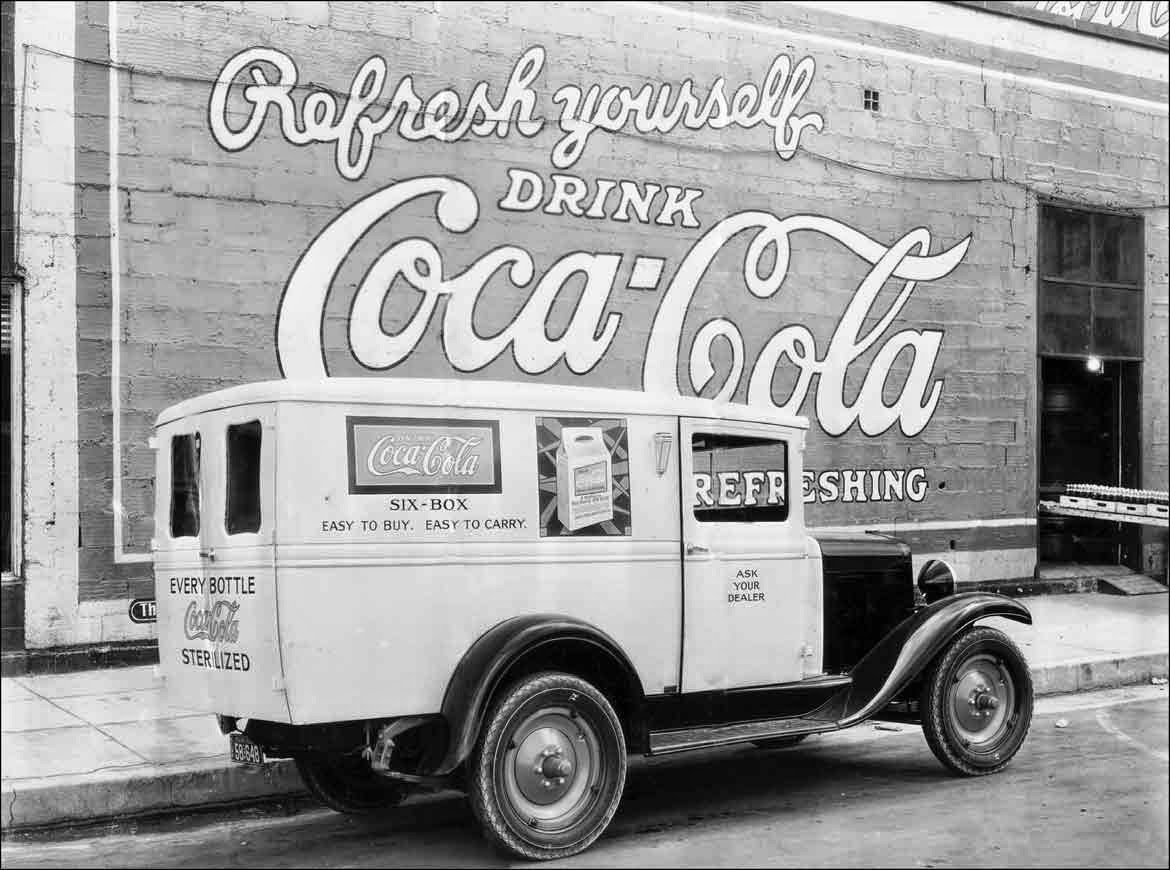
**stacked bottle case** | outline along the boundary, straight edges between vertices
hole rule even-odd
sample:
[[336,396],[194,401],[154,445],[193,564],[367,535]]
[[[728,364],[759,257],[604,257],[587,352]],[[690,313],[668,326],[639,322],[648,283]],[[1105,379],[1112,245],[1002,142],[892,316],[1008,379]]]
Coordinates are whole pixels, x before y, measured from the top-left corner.
[[1168,493],[1164,491],[1091,484],[1065,484],[1066,493],[1060,497],[1060,503],[1065,506],[1086,510],[1132,515],[1150,516],[1165,519],[1170,511],[1168,507]]

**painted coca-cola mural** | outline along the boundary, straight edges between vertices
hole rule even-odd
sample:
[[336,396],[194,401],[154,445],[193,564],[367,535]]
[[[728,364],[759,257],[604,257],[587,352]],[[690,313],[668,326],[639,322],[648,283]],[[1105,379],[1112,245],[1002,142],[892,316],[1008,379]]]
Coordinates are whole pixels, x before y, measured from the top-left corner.
[[[281,50],[255,46],[230,57],[219,72],[209,98],[208,125],[216,144],[234,155],[266,139],[330,149],[337,176],[351,183],[378,176],[373,153],[383,135],[438,148],[479,137],[533,140],[555,126],[547,171],[511,166],[474,184],[452,175],[416,175],[380,185],[329,220],[290,267],[277,310],[273,351],[282,376],[307,378],[397,372],[416,359],[430,373],[457,377],[489,370],[507,377],[554,375],[567,382],[598,383],[610,356],[640,354],[641,371],[617,385],[667,395],[698,395],[771,406],[813,417],[824,435],[877,438],[892,430],[913,438],[928,426],[944,393],[938,358],[946,331],[909,322],[903,312],[919,284],[946,279],[960,264],[972,241],[969,234],[940,246],[928,227],[912,227],[884,241],[827,214],[777,211],[773,203],[721,214],[703,204],[704,188],[641,179],[580,177],[563,171],[579,167],[595,134],[633,135],[765,127],[777,161],[791,160],[804,134],[824,132],[823,115],[800,109],[817,71],[813,57],[775,56],[758,82],[647,82],[640,87],[566,83],[551,93],[557,119],[535,116],[548,60],[543,46],[524,49],[499,87],[481,79],[465,93],[449,87],[420,95],[412,72],[392,84],[387,60],[376,56],[362,63],[340,99],[332,90],[300,85],[297,60]],[[923,501],[928,483],[926,468],[818,469],[807,476],[803,495],[808,502]],[[858,262],[857,283],[823,277],[844,300],[830,329],[814,332],[786,284],[793,263],[826,243]],[[523,240],[476,249],[477,225],[488,220],[504,228],[515,214],[535,216],[561,240],[543,259]],[[637,222],[655,231],[641,244],[572,249],[574,227],[586,241],[597,235],[589,221],[618,226]],[[655,294],[657,303],[638,312],[621,304],[626,291]],[[329,321],[335,299],[349,308],[338,331]],[[363,244],[377,227],[388,242],[377,250]],[[355,268],[363,271],[356,286],[340,277]],[[502,305],[512,313],[503,318],[483,316]],[[745,329],[757,345],[749,358]],[[713,315],[694,328],[703,307]]]
[[[38,637],[45,644],[148,633],[126,618],[128,600],[149,597],[153,502],[151,425],[163,407],[215,389],[275,378],[397,377],[591,386],[756,405],[804,414],[811,422],[800,490],[810,528],[879,530],[906,538],[920,557],[945,554],[967,580],[1030,576],[1036,567],[1037,271],[1038,196],[1135,202],[1165,180],[1164,110],[1119,49],[1101,71],[1012,49],[955,54],[955,28],[916,14],[892,25],[884,11],[778,4],[683,7],[667,4],[436,4],[430,3],[170,4],[82,2],[68,13],[37,9],[62,39],[28,55],[28,75],[70,107],[68,113],[26,112],[23,170],[39,178],[70,170],[69,184],[26,191],[30,293],[41,293],[63,335],[29,338],[72,360],[30,371],[29,388],[76,422],[77,456],[30,457],[26,466],[80,482],[70,505],[50,491],[29,513],[66,517],[44,535],[77,546],[36,564],[77,584],[31,605],[62,624]],[[407,420],[350,420],[349,490],[404,494],[498,486],[499,432],[454,410],[447,428],[426,430]],[[615,420],[580,424],[601,431],[610,472],[580,460],[569,501],[559,505],[554,437],[539,476],[543,534],[626,534]],[[962,20],[964,39],[1000,46],[1013,18],[947,3],[941,18]],[[727,500],[767,495],[766,465],[726,492]],[[65,244],[38,241],[59,214],[72,214]],[[1131,4],[1157,26],[1158,4]],[[1141,454],[1164,465],[1164,446]]]

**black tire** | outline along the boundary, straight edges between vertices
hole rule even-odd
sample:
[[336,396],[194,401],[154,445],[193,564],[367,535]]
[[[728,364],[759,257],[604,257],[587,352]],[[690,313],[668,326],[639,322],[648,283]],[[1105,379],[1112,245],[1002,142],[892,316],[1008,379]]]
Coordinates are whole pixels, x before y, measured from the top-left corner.
[[487,839],[507,854],[525,859],[544,860],[566,857],[583,851],[604,832],[621,801],[627,765],[622,725],[606,697],[589,683],[570,674],[545,672],[523,678],[504,691],[493,704],[468,767],[470,803]]
[[337,812],[353,815],[368,815],[399,805],[409,792],[408,786],[375,774],[363,758],[317,753],[299,755],[295,760],[298,772],[311,795],[327,807]]
[[754,741],[752,744],[758,748],[768,750],[786,748],[797,745],[809,735],[805,734],[780,737]]
[[929,746],[940,762],[951,771],[959,775],[977,776],[995,773],[1006,767],[1022,745],[1030,726],[1033,707],[1033,687],[1027,664],[1017,646],[1001,631],[986,627],[975,627],[955,637],[932,664],[923,687],[920,702],[923,731]]

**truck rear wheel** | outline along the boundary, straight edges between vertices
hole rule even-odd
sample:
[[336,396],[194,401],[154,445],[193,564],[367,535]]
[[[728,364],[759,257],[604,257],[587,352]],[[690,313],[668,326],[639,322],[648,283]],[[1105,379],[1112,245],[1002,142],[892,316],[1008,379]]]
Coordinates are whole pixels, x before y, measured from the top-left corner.
[[591,684],[573,675],[546,672],[523,678],[507,690],[489,712],[481,738],[469,762],[469,793],[471,806],[490,842],[512,855],[535,860],[561,858],[583,851],[605,831],[620,801],[626,776],[626,755],[622,726],[608,699]]
[[993,628],[977,627],[955,637],[932,666],[922,690],[920,706],[924,734],[931,749],[944,766],[959,775],[976,776],[998,772],[1008,764],[1022,745],[1030,726],[1033,704],[1033,687],[1028,667],[1020,651],[1006,635]]
[[298,756],[294,762],[307,789],[313,797],[330,809],[342,813],[354,815],[370,814],[398,805],[408,794],[408,787],[374,773],[364,759],[347,756],[318,753],[309,753]]

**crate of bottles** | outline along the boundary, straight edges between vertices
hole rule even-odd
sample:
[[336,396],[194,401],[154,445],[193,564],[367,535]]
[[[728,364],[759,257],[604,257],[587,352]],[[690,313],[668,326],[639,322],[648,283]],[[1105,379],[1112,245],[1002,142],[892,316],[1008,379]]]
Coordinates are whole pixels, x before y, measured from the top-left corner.
[[1112,510],[1112,502],[1103,497],[1103,493],[1099,492],[1103,487],[1085,484],[1067,484],[1066,493],[1060,496],[1060,505],[1082,510],[1108,512]]
[[1166,519],[1168,514],[1168,493],[1164,491],[1091,484],[1067,484],[1066,493],[1060,496],[1060,504],[1071,508],[1135,516],[1148,516]]

